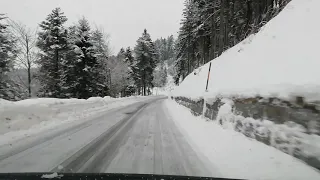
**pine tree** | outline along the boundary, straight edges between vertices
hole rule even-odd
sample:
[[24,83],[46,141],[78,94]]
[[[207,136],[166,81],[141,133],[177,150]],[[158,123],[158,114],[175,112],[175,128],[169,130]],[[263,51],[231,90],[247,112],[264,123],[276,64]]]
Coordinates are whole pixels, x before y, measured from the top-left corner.
[[170,66],[172,65],[174,61],[176,56],[175,49],[175,40],[173,36],[174,35],[172,35],[166,38],[161,38],[154,41],[154,46],[155,44],[156,51],[158,55],[158,58],[160,62],[164,62],[168,64]]
[[77,79],[74,86],[76,90],[76,97],[84,99],[95,96],[102,96],[104,92],[106,87],[100,80],[102,79],[98,62],[97,57],[92,39],[92,35],[88,21],[84,18],[79,20],[79,24],[76,26],[74,38],[74,50],[76,53],[76,60],[72,69],[73,69],[74,75]]
[[123,48],[121,48],[117,56],[119,57],[117,58],[124,58],[125,53],[125,49]]
[[142,92],[143,95],[147,95],[148,89],[153,87],[152,80],[153,82],[153,72],[155,68],[158,61],[156,52],[155,47],[153,43],[149,34],[148,34],[146,29],[145,29],[141,37],[137,40],[137,44],[134,50],[135,52],[135,62],[132,68],[136,75],[134,79],[138,88],[141,88]]
[[197,25],[196,19],[197,13],[196,2],[191,0],[186,0],[185,3],[185,9],[183,10],[183,14],[182,25],[180,28],[179,34],[177,42],[177,57],[178,61],[184,62],[180,66],[180,74],[184,77],[191,72],[194,57],[195,44],[196,40],[194,36],[194,29],[196,29]]
[[126,82],[127,80],[127,86],[125,90],[125,96],[129,96],[135,93],[135,90],[136,88],[134,84],[134,74],[131,68],[133,66],[134,60],[134,59],[131,48],[129,47],[127,47],[124,56],[125,54],[125,61],[127,65],[128,69],[127,73],[127,77]]
[[154,71],[153,74],[154,78],[153,81],[153,85],[156,87],[164,87],[166,85],[167,81],[167,69],[164,62],[160,62],[157,67]]
[[167,73],[167,69],[165,65],[163,64],[161,67],[161,71],[160,69],[161,75],[161,82],[162,86],[165,86],[167,82],[167,75],[168,77]]
[[74,26],[69,27],[67,42],[68,46],[68,50],[66,53],[66,58],[62,60],[61,65],[62,72],[61,75],[61,80],[60,84],[61,90],[65,98],[77,98],[78,96],[78,91],[79,83],[76,70],[76,64],[79,58],[77,53],[80,53],[77,46],[76,47],[75,43],[77,39],[76,34],[77,28],[78,27]]
[[101,85],[100,88],[99,96],[105,96],[110,95],[109,91],[110,87],[109,88],[108,80],[110,75],[108,72],[108,66],[107,62],[110,54],[110,52],[107,35],[104,34],[102,30],[96,29],[92,34],[91,42],[93,43],[95,55],[97,59],[98,64],[96,68],[99,73],[97,77],[97,83]]
[[67,31],[63,26],[67,19],[64,15],[60,8],[55,8],[47,17],[45,21],[40,24],[42,31],[38,33],[39,37],[38,38],[37,47],[41,50],[40,57],[38,62],[39,68],[39,75],[37,76],[40,81],[42,86],[40,90],[40,96],[57,97],[62,97],[60,85],[61,83],[61,64],[66,55],[68,49],[67,36]]
[[[132,58],[132,54],[127,54],[127,51],[124,50],[124,48],[121,48],[118,54],[115,58],[116,59],[112,64],[112,68],[111,72],[112,76],[112,92],[113,96],[116,96],[121,95],[121,97],[122,97],[126,96],[131,94],[128,91],[128,87],[133,84],[132,83],[132,78],[130,77],[131,73],[130,68],[129,58]],[[129,52],[131,52],[130,48],[128,48]]]
[[8,26],[3,23],[4,18],[5,19],[4,15],[0,14],[0,98],[11,100],[15,100],[16,92],[8,76],[8,72],[12,69],[13,65],[13,60],[14,60],[17,49],[15,49],[15,41],[12,37],[8,31],[7,27]]
[[125,61],[131,66],[133,64],[134,58],[132,54],[132,51],[130,47],[127,47],[125,54]]
[[168,37],[167,40],[167,45],[166,50],[168,54],[168,56],[167,60],[168,60],[175,57],[175,51],[174,47],[175,43],[175,39],[174,39],[173,35],[172,35]]

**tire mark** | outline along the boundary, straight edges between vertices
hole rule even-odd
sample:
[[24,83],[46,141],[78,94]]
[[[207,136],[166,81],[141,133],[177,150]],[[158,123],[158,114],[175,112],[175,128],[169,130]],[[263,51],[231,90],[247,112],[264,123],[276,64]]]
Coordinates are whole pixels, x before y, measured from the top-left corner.
[[157,113],[156,116],[157,126],[154,127],[157,129],[156,132],[154,139],[154,152],[155,150],[154,157],[154,174],[163,174],[163,157],[162,153],[163,153],[162,149],[163,145],[162,136],[162,130],[161,126],[160,119],[158,112],[155,113]]
[[[74,134],[83,129],[91,125],[90,123],[82,123],[84,124],[80,124],[71,128],[68,128],[62,131],[57,132],[50,136],[47,136],[41,139],[41,141],[36,141],[32,142],[21,148],[17,149],[15,149],[4,155],[0,155],[0,161],[2,161],[8,158],[18,154],[25,151],[30,150],[28,149],[34,148],[35,149],[34,150],[45,147],[45,146],[50,144],[50,141],[53,141],[54,139],[63,138],[70,135]],[[34,151],[30,151],[30,153],[32,152]],[[36,148],[33,147],[38,147]]]
[[130,125],[134,123],[134,118],[143,108],[147,106],[150,102],[138,106],[137,110],[130,115],[120,121],[111,127],[111,128],[81,149],[62,163],[61,166],[65,168],[59,170],[58,166],[53,169],[52,168],[52,172],[100,172],[101,168],[103,164],[109,164],[112,160],[118,146],[117,138],[111,138],[119,132],[120,136],[121,135],[119,131],[124,131],[130,129]]
[[[62,130],[49,134],[42,135],[42,137],[40,140],[36,140],[24,145],[21,147],[14,149],[13,148],[9,151],[1,155],[0,156],[0,161],[2,161],[6,159],[33,148],[38,147],[34,150],[45,147],[46,145],[50,144],[50,141],[54,141],[56,139],[63,138],[74,134],[92,125],[93,122],[100,119],[110,113],[117,111],[120,108],[111,108],[113,109],[109,109],[105,112],[100,115],[89,121],[85,121],[75,126],[72,126]],[[126,108],[130,108],[137,105],[141,103],[142,102],[137,102],[126,107]],[[10,144],[22,142],[26,139],[20,139]],[[10,145],[9,144],[5,144],[0,146],[0,149]],[[32,152],[34,151],[29,151]]]

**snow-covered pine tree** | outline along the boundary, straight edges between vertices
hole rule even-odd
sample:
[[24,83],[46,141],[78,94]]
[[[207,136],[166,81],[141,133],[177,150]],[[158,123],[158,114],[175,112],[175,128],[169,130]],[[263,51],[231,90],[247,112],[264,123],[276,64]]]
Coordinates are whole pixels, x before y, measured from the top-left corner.
[[124,58],[125,56],[125,61],[128,67],[128,69],[127,74],[128,72],[127,79],[127,86],[125,90],[125,96],[129,96],[130,95],[135,94],[136,88],[134,82],[134,73],[132,68],[134,61],[133,53],[130,47],[127,47],[125,51]]
[[167,49],[168,57],[167,61],[168,60],[175,57],[175,50],[174,48],[175,40],[173,36],[174,35],[172,35],[168,37],[167,40]]
[[153,72],[155,68],[158,61],[158,57],[156,52],[155,47],[151,39],[151,38],[146,29],[145,29],[141,37],[137,40],[137,44],[134,50],[135,52],[136,63],[134,63],[134,67],[133,68],[138,74],[135,79],[137,85],[141,88],[142,92],[143,95],[147,95],[149,88],[153,88],[152,80],[153,82]]
[[121,95],[122,97],[125,96],[129,95],[131,94],[127,94],[126,91],[129,85],[132,84],[130,76],[130,72],[129,63],[127,63],[126,57],[126,53],[124,49],[125,48],[121,48],[119,52],[116,57],[116,61],[113,64],[113,66],[111,70],[112,80],[112,87],[111,91],[114,97],[115,96]]
[[101,76],[99,65],[94,47],[92,40],[92,34],[90,30],[90,26],[88,22],[85,18],[79,19],[79,23],[76,27],[74,38],[74,43],[75,45],[74,50],[77,55],[77,59],[74,65],[74,70],[73,71],[77,79],[77,83],[75,84],[76,90],[76,97],[84,99],[95,96],[102,96],[102,94],[105,89],[105,85],[100,82]]
[[142,86],[140,86],[141,82],[140,77],[139,70],[137,66],[137,60],[133,57],[133,53],[130,47],[129,46],[126,50],[126,61],[129,62],[129,75],[132,83],[134,84],[131,84],[130,89],[131,92],[140,94],[139,88]]
[[39,69],[39,73],[37,77],[41,83],[42,87],[41,87],[38,95],[48,97],[63,97],[60,86],[61,82],[61,64],[63,60],[66,56],[66,52],[68,51],[67,35],[67,31],[64,26],[64,23],[68,20],[60,8],[55,8],[47,17],[45,21],[41,22],[40,26],[42,30],[38,34],[37,47],[41,50],[40,57],[38,61]]
[[125,52],[125,49],[123,48],[121,48],[117,56],[120,58],[120,56],[124,56]]
[[163,64],[161,67],[161,71],[160,69],[161,75],[161,82],[162,86],[165,86],[167,82],[167,75],[168,77],[167,73],[167,69],[164,63]]
[[172,34],[170,37],[169,35],[166,39],[162,38],[155,40],[154,44],[159,57],[159,61],[162,62],[166,62],[169,66],[173,64],[174,61],[176,56],[175,53],[175,40]]
[[62,60],[61,64],[61,68],[62,72],[61,75],[61,80],[60,85],[62,94],[65,95],[62,97],[71,98],[77,98],[78,96],[78,91],[77,89],[79,85],[79,82],[77,78],[76,69],[75,69],[78,58],[77,50],[76,52],[77,46],[75,45],[76,39],[77,41],[76,35],[76,31],[77,27],[75,26],[71,26],[68,30],[68,39],[67,37],[68,50],[66,53],[66,58]]
[[97,69],[99,73],[99,75],[96,80],[97,80],[98,84],[102,84],[99,94],[99,96],[105,96],[110,95],[109,91],[110,87],[107,86],[109,86],[108,81],[110,75],[108,72],[108,61],[107,63],[110,54],[110,50],[108,42],[108,35],[104,34],[102,30],[97,29],[92,32],[92,36],[91,41],[93,43],[95,55],[97,59],[98,64]]
[[131,48],[129,47],[127,47],[125,53],[125,61],[130,65],[132,65],[133,61],[134,61],[134,57],[133,57]]
[[135,88],[135,92],[139,95],[143,94],[142,93],[141,89],[142,85],[141,76],[140,78],[141,73],[140,75],[140,70],[138,66],[138,61],[135,57],[133,60],[133,62],[130,66],[130,76],[133,80]]
[[164,62],[160,62],[157,67],[154,71],[153,74],[154,78],[153,81],[153,85],[156,87],[164,87],[166,85],[167,81],[167,69]]
[[161,38],[159,39],[158,39],[154,42],[157,53],[159,57],[159,61],[162,62],[168,59],[167,43],[167,40],[165,38]]
[[15,41],[8,31],[7,26],[3,21],[5,19],[4,15],[0,14],[0,98],[11,100],[15,100],[15,92],[14,88],[10,82],[10,80],[8,76],[8,72],[10,71],[13,66],[13,61],[15,57],[16,52],[15,45]]

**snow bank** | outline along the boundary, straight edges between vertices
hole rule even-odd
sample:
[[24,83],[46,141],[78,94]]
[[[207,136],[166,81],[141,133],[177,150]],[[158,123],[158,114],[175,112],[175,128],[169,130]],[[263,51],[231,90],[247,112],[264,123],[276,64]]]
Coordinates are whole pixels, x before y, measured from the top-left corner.
[[224,101],[224,104],[220,107],[217,115],[216,120],[223,128],[233,130],[240,132],[248,137],[258,140],[266,144],[276,148],[292,156],[307,160],[312,158],[316,159],[320,162],[320,136],[313,134],[307,133],[307,129],[301,125],[291,121],[287,121],[282,124],[277,124],[271,121],[265,119],[261,120],[259,119],[257,120],[250,117],[246,118],[240,115],[234,110],[233,106],[234,102],[230,101]]
[[105,99],[101,97],[91,97],[86,100],[90,102],[91,100],[91,102],[94,101],[92,102],[97,101],[101,101]]
[[320,15],[319,9],[320,5],[320,0],[292,0],[279,15],[266,24],[256,35],[252,35],[242,42],[225,52],[219,57],[212,61],[209,89],[209,93],[204,93],[206,84],[209,63],[195,70],[197,74],[192,73],[182,82],[180,86],[173,91],[173,96],[182,96],[196,98],[202,96],[231,95],[240,95],[243,97],[252,97],[258,95],[265,97],[271,96],[286,99],[292,96],[303,96],[308,101],[320,100],[320,67],[318,43],[320,40],[320,26],[318,22]]
[[4,106],[7,106],[12,105],[14,104],[10,101],[4,100],[5,99],[0,99],[0,108]]
[[102,113],[109,109],[120,107],[148,99],[150,97],[136,97],[116,98],[106,97],[102,98],[98,97],[94,97],[87,100],[77,99],[64,99],[46,98],[30,99],[16,102],[12,102],[0,99],[0,144],[6,143],[9,139],[15,138],[20,138],[26,134],[33,134],[44,129],[57,126],[77,120],[82,120],[87,118],[91,118],[98,114]]
[[[190,144],[201,154],[211,161],[213,172],[219,172],[224,177],[230,178],[257,179],[311,179],[309,180],[320,179],[320,172],[313,168],[305,164],[299,160],[279,151],[274,148],[248,138],[243,135],[228,128],[224,128],[216,123],[219,121],[206,121],[202,118],[193,116],[187,108],[180,106],[173,101],[167,99],[165,106],[176,124],[184,134]],[[220,110],[219,117],[224,116],[230,112],[230,107],[227,105]]]
[[40,177],[46,179],[57,179],[55,178],[59,179],[64,176],[62,175],[58,175],[58,174],[56,171],[55,173],[49,174],[44,174]]
[[28,106],[37,105],[48,106],[52,105],[67,104],[84,103],[87,101],[83,99],[66,99],[48,98],[31,98],[33,99],[28,99],[15,102],[14,103],[14,104],[19,105]]
[[0,134],[4,134],[8,132],[21,130],[30,128],[32,125],[41,123],[41,122],[50,120],[51,119],[58,113],[56,109],[50,109],[50,108],[38,105],[27,106],[15,105],[11,105],[4,107],[0,108]]

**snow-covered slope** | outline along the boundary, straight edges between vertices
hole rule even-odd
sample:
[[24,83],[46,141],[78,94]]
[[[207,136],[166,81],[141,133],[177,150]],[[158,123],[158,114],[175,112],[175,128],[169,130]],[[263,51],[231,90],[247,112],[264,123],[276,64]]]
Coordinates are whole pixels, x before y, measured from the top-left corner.
[[211,161],[211,172],[215,173],[214,176],[218,177],[244,179],[285,180],[297,180],[302,179],[315,180],[320,179],[320,171],[317,170],[305,164],[301,161],[279,151],[274,148],[258,142],[228,128],[224,128],[216,121],[206,121],[201,117],[196,117],[187,109],[181,106],[177,106],[176,102],[168,100],[165,103],[167,111],[188,141],[199,154],[199,156]]
[[278,16],[273,19],[262,28],[260,32],[247,38],[247,39],[225,52],[218,58],[212,61],[212,65],[208,93],[205,93],[205,88],[209,66],[209,63],[196,70],[197,74],[192,73],[173,91],[173,95],[178,96],[184,96],[196,98],[206,95],[213,97],[218,94],[229,96],[231,95],[252,96],[258,95],[265,96],[275,96],[283,98],[288,98],[292,96],[299,95],[306,97],[307,101],[320,100],[320,60],[318,43],[320,42],[320,24],[318,23],[320,15],[320,0],[292,0]]

